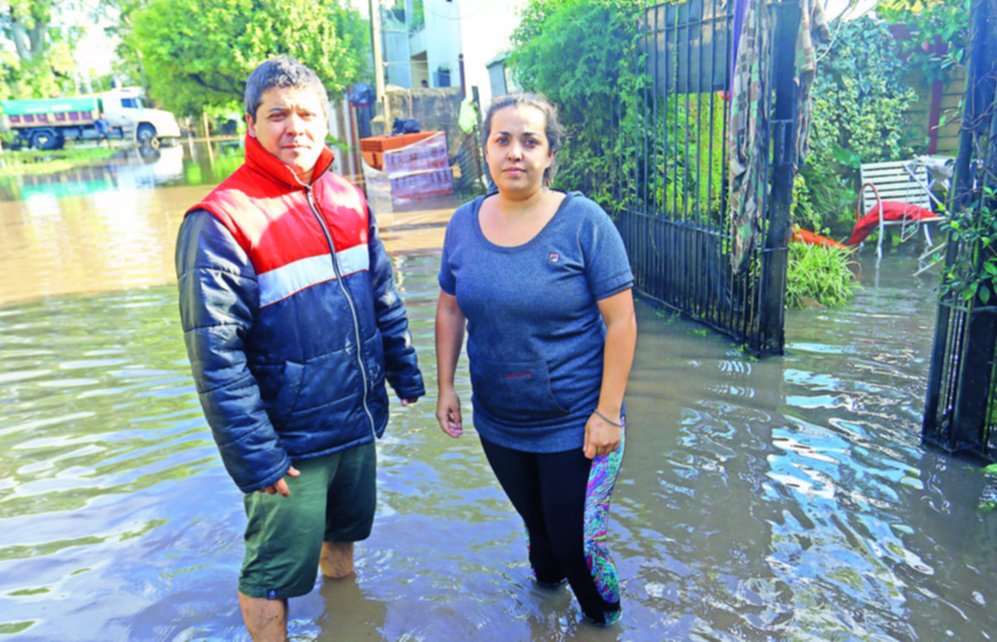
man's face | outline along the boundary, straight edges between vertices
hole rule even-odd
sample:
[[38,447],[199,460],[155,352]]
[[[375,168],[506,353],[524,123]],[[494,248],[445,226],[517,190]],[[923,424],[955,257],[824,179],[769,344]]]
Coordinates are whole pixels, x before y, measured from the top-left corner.
[[261,102],[254,119],[250,114],[246,116],[249,135],[256,138],[263,148],[285,163],[292,166],[300,179],[305,182],[310,182],[313,169],[323,148],[328,131],[327,119],[320,96],[312,89],[292,87],[275,87],[267,90],[261,95]]

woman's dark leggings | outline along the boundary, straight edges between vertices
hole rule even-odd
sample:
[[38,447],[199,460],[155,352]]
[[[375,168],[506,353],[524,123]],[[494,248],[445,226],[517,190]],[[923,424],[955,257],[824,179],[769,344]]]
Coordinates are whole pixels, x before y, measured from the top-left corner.
[[613,453],[590,460],[585,457],[581,448],[557,453],[531,453],[510,449],[482,439],[485,454],[502,487],[525,523],[529,538],[529,559],[538,582],[544,585],[555,585],[567,579],[586,617],[598,624],[610,624],[619,619],[620,609],[619,585],[616,571],[605,544],[609,502],[624,450],[623,440]]

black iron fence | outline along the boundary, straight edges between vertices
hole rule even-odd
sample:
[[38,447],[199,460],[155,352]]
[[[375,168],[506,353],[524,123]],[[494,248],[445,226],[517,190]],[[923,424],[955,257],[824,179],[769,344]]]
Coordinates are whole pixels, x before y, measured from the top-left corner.
[[758,65],[757,91],[763,92],[758,113],[752,115],[757,147],[764,156],[760,169],[763,187],[758,200],[760,238],[732,268],[733,241],[728,199],[729,183],[727,157],[734,28],[733,2],[718,0],[689,0],[685,2],[650,6],[644,11],[638,67],[648,80],[621,110],[629,115],[619,135],[629,137],[626,146],[633,152],[619,161],[616,195],[620,207],[618,225],[629,251],[639,293],[728,335],[755,353],[781,353],[783,349],[783,318],[796,110],[794,87],[794,49],[801,13],[797,0],[765,4],[764,29],[772,45]]
[[937,318],[922,434],[924,441],[947,451],[997,460],[997,314],[997,277],[988,271],[997,268],[997,93],[997,0],[976,0],[973,5],[968,79],[953,190],[949,205],[950,215],[960,224],[948,236],[945,273]]

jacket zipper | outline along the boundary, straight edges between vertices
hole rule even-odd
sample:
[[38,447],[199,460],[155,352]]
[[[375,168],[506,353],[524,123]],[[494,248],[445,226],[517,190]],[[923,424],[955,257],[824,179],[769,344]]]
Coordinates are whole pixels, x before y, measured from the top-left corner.
[[368,405],[368,375],[363,361],[362,350],[363,344],[360,332],[359,321],[354,302],[343,281],[341,272],[339,268],[333,240],[324,220],[320,214],[314,200],[311,186],[305,186],[306,198],[312,211],[324,233],[330,252],[333,268],[337,282],[345,297],[350,309],[357,343],[356,354],[363,382],[363,406],[371,427],[372,438],[376,439],[376,430],[373,417]]

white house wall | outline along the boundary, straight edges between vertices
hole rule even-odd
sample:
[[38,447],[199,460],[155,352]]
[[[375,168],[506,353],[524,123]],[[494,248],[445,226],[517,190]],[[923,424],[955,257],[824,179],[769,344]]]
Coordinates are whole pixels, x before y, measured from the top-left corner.
[[[408,24],[397,21],[389,10],[382,11],[381,33],[386,84],[409,88],[418,86],[421,79],[426,78],[431,86],[435,86],[435,73],[442,67],[450,72],[450,86],[460,86],[461,21],[460,10],[460,0],[424,0],[424,27],[411,34]],[[411,0],[405,2],[406,21],[414,14]]]
[[465,81],[468,87],[478,86],[483,107],[487,107],[492,96],[491,85],[487,64],[500,54],[511,50],[510,37],[515,27],[519,24],[521,11],[527,4],[527,0],[461,0],[461,22],[465,72]]
[[384,67],[386,84],[407,87],[412,87],[411,60],[408,29],[406,24],[395,19],[389,10],[382,13],[381,28],[383,49],[382,56]]
[[450,71],[450,86],[460,87],[459,56],[461,52],[461,29],[460,0],[424,0],[425,27],[423,37],[431,87],[435,85],[435,72],[442,67]]

